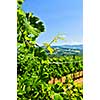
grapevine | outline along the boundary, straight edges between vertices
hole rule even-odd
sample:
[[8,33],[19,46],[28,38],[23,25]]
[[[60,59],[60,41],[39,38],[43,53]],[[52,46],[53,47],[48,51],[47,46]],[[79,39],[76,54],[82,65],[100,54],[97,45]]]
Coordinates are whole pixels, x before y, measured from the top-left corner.
[[[20,100],[83,100],[83,90],[82,86],[80,87],[76,84],[75,84],[73,79],[70,74],[72,74],[76,72],[84,70],[83,69],[83,67],[82,62],[75,62],[73,61],[78,61],[81,59],[82,61],[82,58],[78,56],[75,57],[75,59],[70,59],[72,58],[71,56],[65,57],[62,56],[58,58],[59,57],[52,57],[52,58],[46,53],[46,49],[50,52],[51,56],[54,51],[51,47],[49,43],[45,44],[45,48],[46,46],[45,50],[43,47],[39,46],[36,42],[37,37],[43,32],[45,31],[45,27],[43,23],[37,16],[33,15],[34,14],[30,12],[28,13],[24,12],[22,8],[22,2],[23,4],[24,0],[17,0],[17,99]],[[53,38],[56,39],[57,41],[57,38]],[[59,62],[61,63],[56,63]],[[65,62],[67,63],[62,63]]]

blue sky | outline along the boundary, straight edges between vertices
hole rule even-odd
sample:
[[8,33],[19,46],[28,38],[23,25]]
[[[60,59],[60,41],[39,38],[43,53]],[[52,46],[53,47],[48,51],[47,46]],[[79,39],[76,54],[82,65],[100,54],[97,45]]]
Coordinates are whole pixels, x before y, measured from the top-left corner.
[[23,7],[24,11],[29,12],[33,12],[34,14],[35,15],[39,17],[44,23],[46,30],[45,32],[41,33],[39,37],[37,39],[37,43],[41,45],[43,45],[41,44],[45,42],[49,42],[59,33],[64,33],[64,37],[66,41],[58,40],[58,42],[53,44],[54,45],[72,44],[82,44],[83,42],[83,0],[25,0],[24,5],[23,3]]

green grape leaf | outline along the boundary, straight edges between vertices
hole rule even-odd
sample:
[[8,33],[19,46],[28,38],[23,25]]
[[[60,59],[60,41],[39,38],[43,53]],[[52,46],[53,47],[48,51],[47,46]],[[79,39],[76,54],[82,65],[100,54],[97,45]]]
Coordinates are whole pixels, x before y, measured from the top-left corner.
[[51,54],[55,51],[49,46],[48,45],[47,49],[50,53]]
[[55,94],[54,96],[54,100],[64,100],[62,96],[59,94]]

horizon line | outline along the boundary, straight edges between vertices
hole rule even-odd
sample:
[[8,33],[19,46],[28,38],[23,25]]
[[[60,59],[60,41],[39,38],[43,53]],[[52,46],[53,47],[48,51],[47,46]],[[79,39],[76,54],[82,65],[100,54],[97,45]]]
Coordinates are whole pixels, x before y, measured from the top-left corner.
[[[83,43],[79,43],[81,44],[54,44],[56,45],[52,44],[51,46],[58,46],[69,45],[83,45]],[[38,44],[41,46],[43,46],[43,43],[42,45]]]

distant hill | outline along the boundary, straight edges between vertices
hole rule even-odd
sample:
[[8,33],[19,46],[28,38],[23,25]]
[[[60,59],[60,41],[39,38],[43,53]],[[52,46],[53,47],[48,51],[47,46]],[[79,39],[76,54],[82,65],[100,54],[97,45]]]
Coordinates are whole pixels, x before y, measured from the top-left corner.
[[68,48],[73,49],[83,49],[83,45],[81,44],[79,45],[66,45],[56,46],[52,46],[50,47],[57,48],[63,48],[64,49]]
[[[79,45],[67,45],[55,46],[51,46],[54,50],[53,57],[55,55],[56,56],[60,56],[73,55],[83,55],[83,45],[81,44]],[[49,54],[48,50],[47,53]]]

